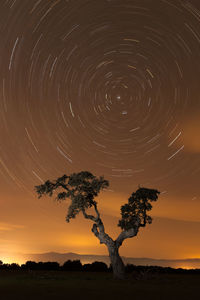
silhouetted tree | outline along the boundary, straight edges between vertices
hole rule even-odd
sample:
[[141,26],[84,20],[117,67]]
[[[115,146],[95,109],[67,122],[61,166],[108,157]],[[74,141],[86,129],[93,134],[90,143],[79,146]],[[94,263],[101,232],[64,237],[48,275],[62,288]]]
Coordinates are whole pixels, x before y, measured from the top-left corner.
[[[144,227],[152,222],[152,218],[146,213],[152,209],[151,201],[156,201],[158,197],[159,191],[141,187],[130,196],[127,203],[121,206],[121,218],[118,225],[122,230],[116,240],[113,240],[106,232],[97,207],[97,203],[94,199],[98,195],[100,191],[108,187],[109,183],[103,176],[97,177],[87,171],[83,171],[78,173],[74,173],[70,175],[64,175],[52,182],[48,180],[43,184],[35,187],[37,193],[39,198],[43,195],[47,195],[52,196],[54,191],[58,190],[56,199],[59,201],[65,200],[67,198],[71,198],[71,203],[68,209],[66,220],[67,222],[76,217],[77,214],[81,212],[85,218],[90,220],[94,223],[92,229],[93,234],[99,239],[99,241],[107,246],[111,262],[114,275],[115,278],[124,278],[125,274],[125,266],[119,254],[119,247],[121,246],[125,239],[135,237],[138,233],[140,227]],[[94,209],[94,214],[88,214],[86,210],[90,208]]]
[[24,269],[31,270],[37,270],[38,268],[38,264],[36,262],[32,261],[27,261],[23,266]]
[[62,269],[66,271],[81,271],[82,269],[82,265],[80,261],[81,260],[75,260],[73,261],[69,260],[67,261],[63,264]]
[[106,264],[103,262],[96,261],[90,264],[84,264],[83,267],[83,271],[92,272],[108,272],[108,268]]
[[23,269],[30,270],[51,270],[51,271],[55,270],[59,270],[60,268],[60,266],[58,262],[41,262],[27,261],[25,264],[21,265],[22,270]]
[[14,270],[19,270],[20,269],[20,265],[16,263],[12,263],[9,265],[9,269]]
[[60,266],[58,262],[44,262],[42,263],[41,264],[41,270],[49,270],[53,271],[61,269],[60,268]]

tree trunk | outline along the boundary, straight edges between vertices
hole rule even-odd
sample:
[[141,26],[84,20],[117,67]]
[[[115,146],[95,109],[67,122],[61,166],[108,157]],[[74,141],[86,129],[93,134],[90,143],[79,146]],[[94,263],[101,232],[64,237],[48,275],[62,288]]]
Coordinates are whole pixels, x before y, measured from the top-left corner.
[[113,271],[113,275],[115,279],[125,279],[125,267],[123,262],[119,254],[118,247],[117,248],[114,244],[113,246],[109,245],[108,247],[109,255],[110,258]]

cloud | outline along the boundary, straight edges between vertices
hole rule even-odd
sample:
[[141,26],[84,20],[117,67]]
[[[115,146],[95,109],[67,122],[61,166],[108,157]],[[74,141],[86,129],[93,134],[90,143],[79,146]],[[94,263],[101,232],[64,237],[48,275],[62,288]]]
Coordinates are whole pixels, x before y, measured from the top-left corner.
[[182,134],[179,140],[179,143],[183,145],[184,145],[184,149],[189,152],[196,153],[200,153],[200,116],[198,115],[193,115],[186,119],[183,123],[183,127]]
[[150,214],[153,218],[162,218],[174,220],[184,222],[192,222],[199,223],[200,221],[199,211],[200,209],[199,196],[196,200],[192,200],[192,198],[185,197],[181,197],[170,195],[166,195],[166,196],[157,201],[153,206],[153,208]]
[[20,229],[24,228],[24,226],[15,224],[4,223],[0,223],[0,231],[10,231],[18,229]]

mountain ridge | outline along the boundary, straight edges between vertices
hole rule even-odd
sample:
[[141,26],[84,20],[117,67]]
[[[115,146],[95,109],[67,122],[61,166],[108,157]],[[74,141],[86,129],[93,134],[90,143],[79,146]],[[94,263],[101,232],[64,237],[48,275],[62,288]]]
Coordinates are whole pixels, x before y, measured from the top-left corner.
[[[21,263],[25,263],[27,261],[37,261],[35,262],[44,261],[42,262],[49,261],[56,261],[62,265],[65,261],[70,260],[81,260],[82,264],[91,263],[95,261],[101,261],[105,263],[109,266],[110,262],[109,256],[105,255],[85,254],[80,254],[72,252],[61,253],[57,252],[44,252],[46,253],[28,254],[23,254],[19,253],[13,256],[14,257],[18,257]],[[167,267],[180,268],[178,267],[187,268],[200,268],[200,258],[173,259],[157,259],[144,257],[138,258],[121,256],[125,264],[144,265],[150,265]],[[0,258],[1,260],[1,253]]]

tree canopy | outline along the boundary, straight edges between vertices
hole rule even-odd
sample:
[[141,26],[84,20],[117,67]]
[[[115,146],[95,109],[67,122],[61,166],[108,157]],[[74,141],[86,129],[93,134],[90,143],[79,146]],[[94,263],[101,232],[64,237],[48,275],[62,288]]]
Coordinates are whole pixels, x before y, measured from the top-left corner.
[[83,172],[75,173],[71,174],[70,176],[64,175],[56,180],[57,181],[52,182],[48,180],[42,185],[36,187],[36,191],[39,195],[39,199],[42,195],[47,195],[52,196],[54,191],[59,188],[62,188],[66,191],[58,192],[56,199],[59,201],[65,200],[67,198],[71,198],[71,204],[68,209],[68,212],[66,217],[66,221],[69,222],[71,218],[75,218],[78,213],[82,211],[84,213],[87,209],[92,207],[96,208],[97,203],[94,199],[99,193],[103,189],[107,188],[109,185],[109,181],[105,180],[103,176],[97,177],[91,173],[87,171],[81,171]]
[[152,208],[151,201],[156,201],[158,197],[159,191],[158,191],[154,189],[143,188],[139,188],[136,192],[132,193],[131,197],[128,199],[128,203],[122,206],[121,207],[121,217],[122,217],[118,224],[121,228],[122,229],[127,230],[133,228],[137,223],[137,226],[142,227],[144,227],[148,222],[148,224],[152,223],[152,219],[148,214],[147,216],[147,211],[150,211]]

